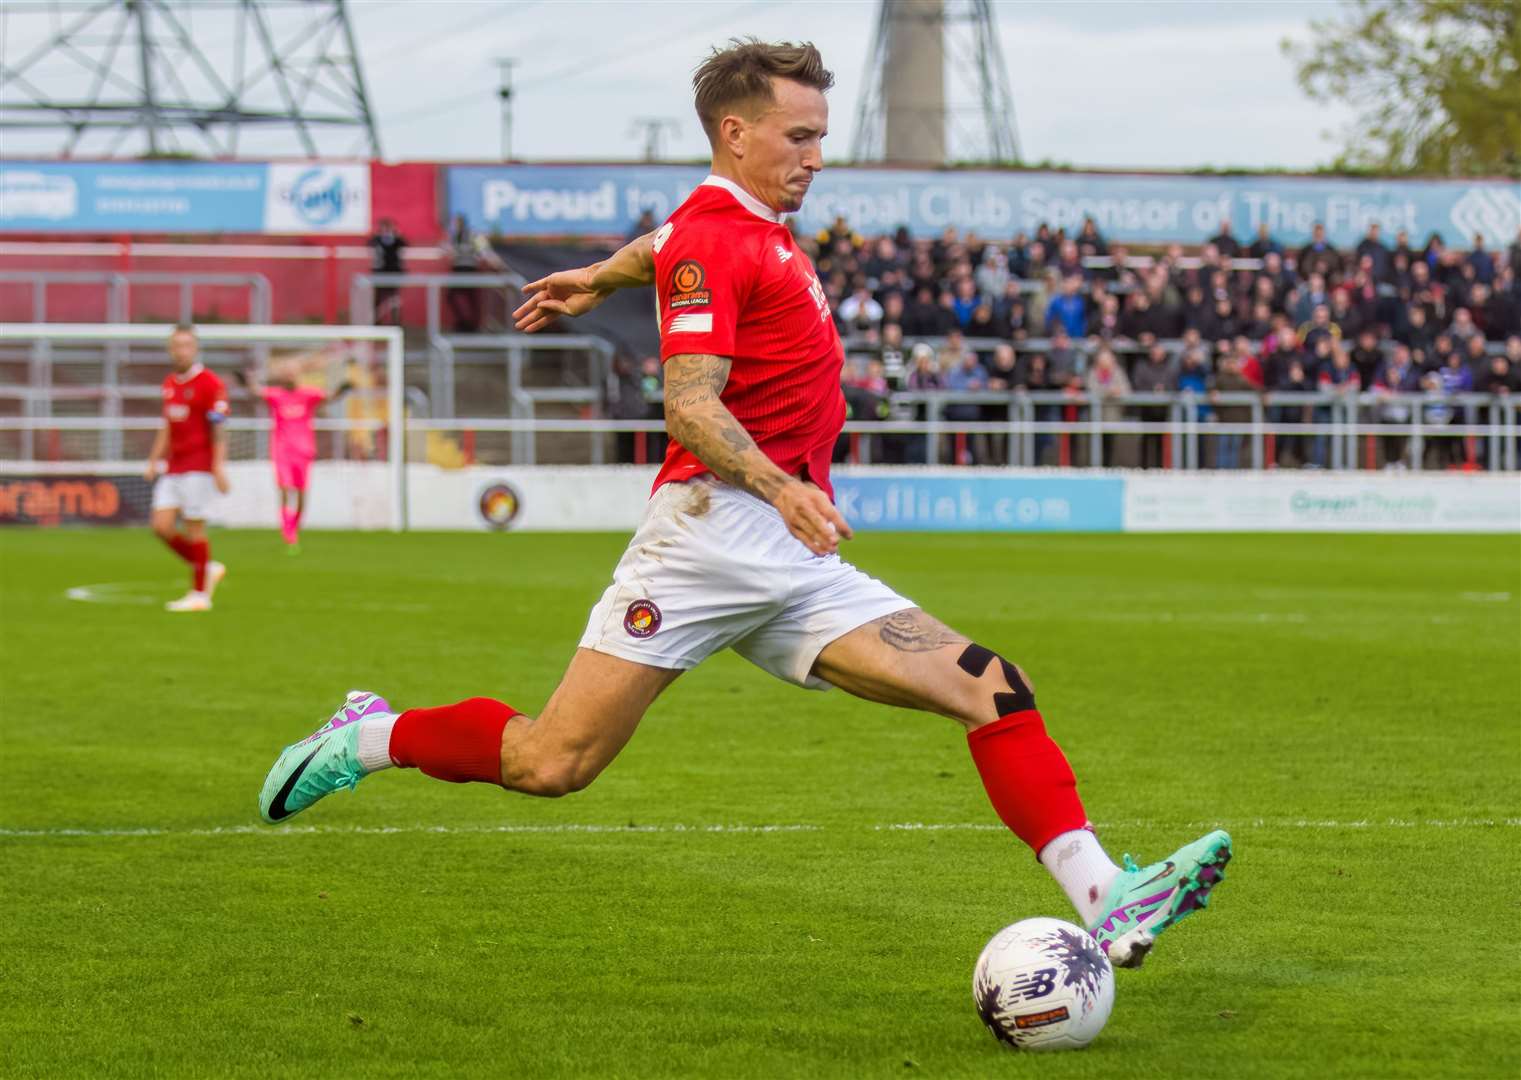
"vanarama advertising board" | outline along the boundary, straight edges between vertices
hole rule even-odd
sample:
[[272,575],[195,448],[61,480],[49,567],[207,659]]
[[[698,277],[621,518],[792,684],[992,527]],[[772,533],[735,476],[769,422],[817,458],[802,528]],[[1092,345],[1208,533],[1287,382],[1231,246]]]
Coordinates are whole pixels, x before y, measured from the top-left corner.
[[100,524],[140,524],[148,521],[152,484],[139,475],[55,474],[0,474],[0,525],[31,525],[46,526]]

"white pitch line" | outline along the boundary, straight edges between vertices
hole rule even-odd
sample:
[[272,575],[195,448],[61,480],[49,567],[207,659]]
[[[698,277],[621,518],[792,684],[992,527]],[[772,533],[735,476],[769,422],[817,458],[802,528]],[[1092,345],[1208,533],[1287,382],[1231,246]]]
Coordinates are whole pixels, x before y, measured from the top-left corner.
[[211,837],[236,836],[387,835],[410,834],[474,835],[495,834],[647,834],[712,833],[747,834],[821,831],[821,826],[809,824],[754,825],[736,824],[608,825],[567,823],[542,825],[388,826],[297,826],[239,825],[184,829],[149,827],[90,829],[81,828],[29,829],[0,828],[0,837],[32,838],[71,837],[146,838],[176,836]]
[[67,599],[87,603],[112,604],[151,605],[162,601],[154,596],[125,595],[122,590],[135,589],[149,589],[167,594],[174,587],[156,582],[117,582],[75,586],[66,590],[64,594]]
[[[69,600],[87,603],[144,606],[159,605],[165,597],[172,597],[178,585],[174,583],[144,582],[109,582],[75,586],[65,589],[64,596]],[[434,609],[432,605],[420,602],[279,600],[256,600],[241,603],[243,608],[271,609],[285,611],[327,611],[420,614],[431,613]],[[154,595],[141,595],[149,591]]]
[[[855,826],[828,826],[810,823],[776,824],[670,824],[626,825],[565,823],[537,825],[284,826],[278,827],[250,824],[200,828],[133,827],[129,828],[48,828],[40,829],[0,828],[0,838],[117,838],[352,835],[523,835],[586,834],[597,835],[647,834],[772,834],[862,831],[881,832],[1004,832],[1006,827],[996,823],[943,823],[903,822]],[[1400,819],[1245,819],[1234,821],[1167,822],[1142,820],[1097,823],[1097,829],[1241,829],[1351,831],[1391,829],[1520,828],[1521,817],[1498,818]]]
[[[1142,829],[1240,829],[1245,828],[1335,830],[1521,827],[1521,818],[1383,819],[1338,820],[1332,819],[1271,819],[1260,818],[1229,821],[1166,822],[1142,820],[1104,822],[1096,823],[1093,827],[1099,831],[1125,828]],[[999,824],[977,823],[897,823],[870,827],[875,831],[1002,831],[1005,827]]]

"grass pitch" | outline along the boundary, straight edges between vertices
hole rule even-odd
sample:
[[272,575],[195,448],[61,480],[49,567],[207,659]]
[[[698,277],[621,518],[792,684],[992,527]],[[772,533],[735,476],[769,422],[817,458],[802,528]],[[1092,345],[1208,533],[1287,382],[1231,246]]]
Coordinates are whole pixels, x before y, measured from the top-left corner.
[[842,1077],[1515,1076],[1521,1069],[1521,793],[1521,546],[1514,537],[863,536],[847,555],[959,629],[1021,661],[1110,850],[1155,859],[1218,823],[1232,830],[1238,854],[1209,911],[1166,933],[1141,972],[1119,972],[1115,1013],[1100,1040],[1084,1053],[1024,1057],[1001,1048],[979,1025],[968,986],[975,955],[998,927],[1031,914],[1072,915],[1058,889],[993,818],[958,730],[947,721],[787,687],[727,654],[676,682],[615,765],[587,792],[554,803],[392,771],[330,798],[282,830],[256,823],[256,792],[277,749],[312,730],[353,686],[380,690],[401,707],[492,693],[532,712],[551,691],[625,540],[621,536],[311,534],[301,558],[285,558],[273,533],[217,533],[214,547],[231,571],[210,616],[169,616],[159,606],[184,587],[178,566],[143,530],[0,533],[3,700],[0,705],[0,1075],[7,1077]]

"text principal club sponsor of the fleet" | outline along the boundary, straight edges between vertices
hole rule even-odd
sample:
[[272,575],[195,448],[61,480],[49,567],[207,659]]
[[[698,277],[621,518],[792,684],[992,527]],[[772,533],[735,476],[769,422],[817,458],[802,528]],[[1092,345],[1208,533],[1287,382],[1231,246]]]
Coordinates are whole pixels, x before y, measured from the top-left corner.
[[[1387,240],[1403,229],[1418,243],[1431,231],[1442,232],[1452,246],[1466,246],[1477,232],[1496,248],[1512,242],[1521,224],[1521,185],[1511,181],[1428,181],[1279,176],[1177,176],[972,170],[925,170],[826,168],[816,179],[796,220],[808,231],[825,227],[841,215],[860,233],[888,232],[903,224],[920,235],[954,227],[993,236],[1032,231],[1042,223],[1074,231],[1090,215],[1111,240],[1156,244],[1213,235],[1228,220],[1244,242],[1264,224],[1282,244],[1302,244],[1316,222],[1324,224],[1332,244],[1354,246],[1372,224],[1380,224]],[[702,182],[707,170],[693,166],[611,165],[496,165],[448,167],[446,180],[451,214],[463,214],[475,227],[508,235],[622,235],[647,210],[662,221]]]

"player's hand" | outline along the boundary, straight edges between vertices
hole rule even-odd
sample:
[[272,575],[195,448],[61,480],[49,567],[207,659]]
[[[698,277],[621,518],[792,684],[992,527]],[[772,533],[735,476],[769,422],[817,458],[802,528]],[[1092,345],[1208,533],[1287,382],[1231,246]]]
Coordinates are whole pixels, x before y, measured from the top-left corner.
[[560,316],[573,317],[584,314],[598,306],[611,292],[594,289],[591,284],[593,267],[582,268],[558,272],[524,285],[522,290],[529,298],[513,313],[516,329],[526,333],[538,331],[550,325]]
[[772,501],[791,533],[817,555],[837,554],[840,540],[852,538],[853,533],[843,517],[825,493],[815,485],[794,479],[783,487]]
[[223,469],[217,468],[212,471],[212,476],[214,485],[220,494],[227,494],[230,490],[230,483]]
[[144,479],[150,483],[155,481],[158,475],[158,466],[156,461],[150,460],[145,466],[143,473]]

